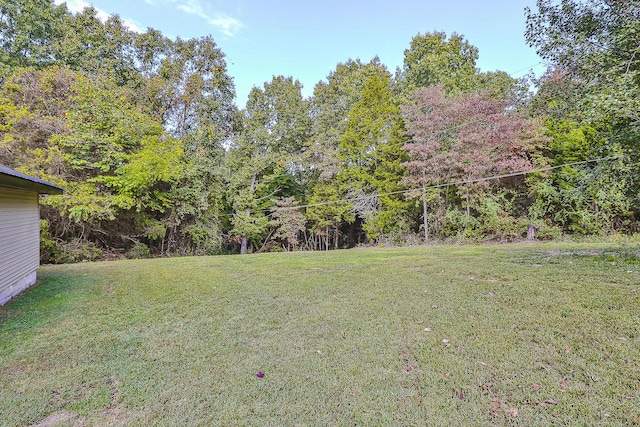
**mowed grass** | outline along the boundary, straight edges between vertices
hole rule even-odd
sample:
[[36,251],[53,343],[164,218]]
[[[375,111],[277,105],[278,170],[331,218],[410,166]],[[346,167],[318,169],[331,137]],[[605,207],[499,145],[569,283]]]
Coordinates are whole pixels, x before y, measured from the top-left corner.
[[44,267],[39,272],[41,283],[0,310],[0,425],[77,425],[284,426],[307,425],[339,426],[562,425],[640,425],[640,262],[637,243],[588,244],[541,244],[358,249],[346,251],[120,261]]

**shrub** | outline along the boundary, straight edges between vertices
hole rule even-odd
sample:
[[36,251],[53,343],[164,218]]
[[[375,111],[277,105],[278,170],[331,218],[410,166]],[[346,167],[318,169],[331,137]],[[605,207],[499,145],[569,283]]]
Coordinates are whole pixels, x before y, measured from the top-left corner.
[[60,243],[59,246],[61,250],[57,257],[54,259],[54,263],[74,263],[84,261],[94,261],[102,259],[104,252],[93,243],[89,242],[75,241],[77,242],[68,242]]
[[49,229],[49,224],[47,220],[40,220],[40,259],[42,264],[56,263],[56,261],[59,257],[61,252],[61,248],[59,243],[51,237]]
[[147,245],[141,242],[136,242],[131,249],[127,252],[126,257],[132,259],[140,259],[149,258],[151,254],[150,249]]

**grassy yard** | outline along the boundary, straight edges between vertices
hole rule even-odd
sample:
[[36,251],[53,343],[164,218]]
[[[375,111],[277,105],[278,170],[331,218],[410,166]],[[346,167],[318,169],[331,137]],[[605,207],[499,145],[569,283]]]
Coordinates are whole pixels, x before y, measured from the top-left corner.
[[541,425],[640,425],[640,274],[639,243],[448,246],[398,249],[384,248],[328,252],[139,260],[42,267],[40,284],[0,310],[0,425],[76,426],[87,425],[362,426]]

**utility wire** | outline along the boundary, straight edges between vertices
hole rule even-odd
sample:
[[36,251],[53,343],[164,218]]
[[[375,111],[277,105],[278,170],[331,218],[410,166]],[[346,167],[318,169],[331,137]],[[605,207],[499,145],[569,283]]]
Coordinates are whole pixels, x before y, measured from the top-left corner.
[[507,73],[509,76],[514,77],[514,75],[527,71],[526,72],[532,71],[534,67],[536,67],[539,65],[544,65],[544,61],[540,61],[528,67],[509,73]]
[[327,205],[336,203],[366,200],[377,197],[386,196],[409,193],[418,190],[423,190],[439,188],[476,183],[529,174],[547,171],[569,166],[574,166],[608,160],[615,160],[622,156],[610,156],[601,158],[587,160],[548,167],[525,171],[520,171],[468,180],[453,181],[445,183],[432,185],[416,189],[416,188],[366,196],[349,198],[333,201],[328,201],[296,206],[281,208],[282,209],[291,209],[306,208]]
[[[366,196],[346,198],[337,200],[320,202],[302,205],[286,207],[280,207],[279,210],[285,210],[304,209],[314,207],[365,200],[369,200],[374,198],[408,193],[423,190],[442,188],[453,186],[470,184],[479,182],[483,182],[505,178],[518,176],[548,171],[571,166],[575,166],[609,160],[615,160],[623,157],[619,155],[586,160],[548,167],[489,176],[475,179],[454,181],[422,187],[377,194]],[[271,209],[264,209],[251,212],[254,213],[265,213],[271,211]],[[236,214],[223,214],[222,216],[233,216]]]

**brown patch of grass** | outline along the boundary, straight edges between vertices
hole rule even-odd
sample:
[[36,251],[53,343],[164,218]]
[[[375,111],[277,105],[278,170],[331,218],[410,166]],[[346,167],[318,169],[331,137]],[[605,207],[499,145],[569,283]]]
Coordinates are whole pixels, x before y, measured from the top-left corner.
[[71,412],[64,410],[60,410],[47,416],[43,419],[35,424],[31,424],[31,427],[57,427],[66,426],[81,427],[85,425],[83,421],[75,414]]

